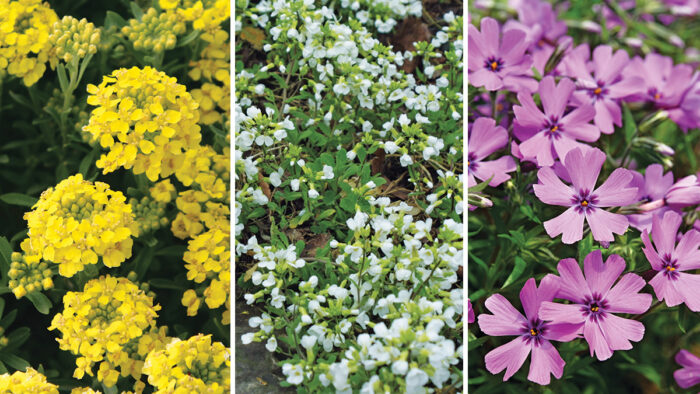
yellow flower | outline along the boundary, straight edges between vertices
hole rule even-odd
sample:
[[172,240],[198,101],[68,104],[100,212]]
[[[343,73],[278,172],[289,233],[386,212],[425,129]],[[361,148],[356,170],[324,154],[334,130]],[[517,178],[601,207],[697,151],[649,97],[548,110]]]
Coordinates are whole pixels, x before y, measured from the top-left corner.
[[7,373],[0,375],[0,393],[4,394],[23,393],[50,394],[59,394],[58,385],[47,382],[46,377],[37,371],[30,367],[28,367],[25,372],[16,371],[11,375]]
[[42,76],[46,68],[45,64],[48,59],[48,54],[51,47],[49,43],[49,35],[54,22],[58,21],[58,17],[48,4],[38,0],[20,0],[16,1],[0,0],[0,51],[0,72],[6,69],[9,74],[22,79],[25,86],[31,86]]
[[149,180],[153,181],[170,176],[184,163],[184,151],[198,147],[201,138],[199,120],[198,104],[186,90],[185,86],[177,83],[176,78],[171,77],[150,67],[141,68],[116,69],[111,76],[103,76],[103,82],[98,86],[88,85],[88,104],[98,107],[91,112],[89,123],[83,129],[99,141],[103,148],[109,149],[108,153],[102,155],[96,164],[106,174],[120,167],[131,169],[136,174],[145,173]]
[[199,297],[197,297],[196,291],[192,289],[187,289],[184,293],[181,301],[183,306],[187,307],[187,316],[195,316],[201,304]]
[[176,190],[168,178],[164,180],[159,182],[149,189],[149,191],[154,200],[160,202],[168,203],[173,200],[176,195]]
[[83,269],[85,265],[97,263],[100,256],[106,267],[115,267],[131,256],[132,243],[130,226],[132,225],[133,217],[130,204],[126,204],[124,195],[120,192],[110,190],[108,184],[101,182],[92,183],[83,179],[80,173],[62,181],[54,188],[45,190],[31,212],[27,212],[24,217],[28,224],[28,246],[46,260],[59,264],[59,275],[70,277]]
[[102,392],[100,391],[96,391],[93,389],[89,387],[76,387],[71,390],[71,394],[102,394]]
[[230,391],[230,355],[228,349],[220,342],[211,343],[211,335],[198,334],[184,341],[176,338],[162,350],[149,353],[144,364],[143,371],[148,377],[148,382],[157,388],[156,393],[224,393]]
[[62,335],[57,339],[62,350],[68,350],[79,356],[74,376],[80,379],[86,371],[91,376],[94,363],[101,363],[97,378],[109,386],[115,384],[119,374],[111,365],[121,365],[121,354],[134,348],[134,343],[138,343],[140,337],[149,332],[153,333],[159,305],[153,305],[153,299],[137,286],[126,278],[117,278],[106,275],[88,282],[82,292],[69,292],[63,297],[64,311],[54,316],[49,330],[58,329]]
[[[208,231],[188,242],[188,249],[183,258],[186,263],[185,267],[188,271],[187,278],[196,283],[207,282],[207,286],[203,293],[207,306],[211,309],[217,308],[223,304],[229,299],[230,283],[230,238],[229,233],[217,229]],[[188,306],[188,315],[190,311],[189,305],[194,294],[188,291],[184,295],[182,301],[183,305]]]

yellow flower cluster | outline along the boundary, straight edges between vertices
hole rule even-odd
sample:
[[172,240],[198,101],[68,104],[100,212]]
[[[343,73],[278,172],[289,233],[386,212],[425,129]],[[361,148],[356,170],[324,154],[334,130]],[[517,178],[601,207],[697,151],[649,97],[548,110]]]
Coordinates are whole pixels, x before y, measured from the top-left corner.
[[190,190],[179,193],[176,203],[179,212],[171,225],[171,230],[174,235],[180,239],[193,238],[205,231],[205,227],[211,230],[216,229],[228,232],[230,227],[230,212],[228,204],[224,204],[219,202],[211,201],[206,193],[196,190]]
[[230,17],[230,4],[229,0],[159,0],[160,7],[165,10],[174,10],[186,21],[193,23],[193,28],[199,30],[212,30],[218,28],[220,24]]
[[153,299],[127,278],[117,278],[107,275],[89,281],[82,292],[69,292],[63,297],[64,311],[54,316],[49,330],[58,329],[62,335],[58,340],[61,350],[68,350],[79,356],[76,361],[77,366],[73,376],[79,380],[86,374],[94,376],[92,369],[96,362],[108,361],[107,365],[99,367],[98,378],[108,386],[113,386],[118,378],[119,373],[109,367],[109,360],[119,360],[124,345],[141,336],[155,326],[155,321],[160,305],[153,305]]
[[[207,306],[211,309],[217,308],[226,302],[229,298],[230,280],[230,246],[230,235],[220,230],[210,230],[189,241],[188,250],[183,257],[188,271],[187,279],[199,284],[206,281],[207,286],[203,293]],[[191,292],[182,299],[183,306],[188,306],[188,315],[193,317],[196,313],[195,305],[200,303],[193,301]]]
[[184,151],[198,146],[201,139],[199,120],[198,104],[187,91],[184,85],[178,84],[176,79],[151,67],[119,69],[109,76],[104,76],[102,83],[98,86],[90,84],[87,89],[90,94],[87,100],[88,104],[98,107],[91,112],[89,123],[82,129],[99,139],[101,146],[110,149],[108,153],[102,155],[96,164],[98,168],[103,168],[103,173],[109,173],[120,167],[131,169],[136,174],[145,173],[149,180],[155,182],[161,177],[165,178],[174,173],[184,162]]
[[80,173],[61,181],[55,188],[45,190],[31,212],[27,212],[24,217],[28,224],[28,235],[31,248],[41,254],[43,259],[59,264],[59,274],[69,278],[83,269],[85,265],[97,264],[99,256],[106,267],[117,267],[130,256],[133,242],[131,227],[133,220],[131,205],[127,204],[122,192],[110,190],[109,185],[102,182],[91,182],[84,180]]
[[135,198],[130,198],[129,203],[132,207],[135,219],[131,228],[133,234],[137,237],[143,234],[153,232],[165,226],[169,223],[168,219],[165,215],[166,203],[157,201],[148,196],[144,196],[140,200]]
[[148,375],[148,382],[158,389],[155,393],[175,393],[179,394],[200,393],[227,393],[230,389],[230,352],[220,341],[212,343],[211,335],[198,334],[185,341],[176,338],[170,343],[163,350],[152,352],[147,356],[143,369],[144,373]]
[[71,390],[71,394],[102,394],[102,392],[100,391],[96,391],[93,389],[89,387],[76,387]]
[[48,59],[50,46],[48,44],[51,28],[58,18],[55,12],[45,3],[40,0],[0,0],[0,72],[6,69],[9,74],[22,79],[26,86],[31,86],[42,76],[46,68],[45,64]]
[[52,288],[54,284],[52,278],[54,274],[48,263],[41,260],[41,255],[32,249],[29,239],[25,239],[21,244],[21,248],[25,254],[17,252],[13,252],[11,256],[12,263],[8,272],[9,281],[8,286],[18,299],[31,292],[46,290]]
[[49,38],[49,60],[53,70],[61,59],[64,63],[69,64],[83,58],[89,54],[95,54],[100,41],[101,34],[100,29],[96,28],[93,23],[89,23],[85,18],[79,20],[71,16],[64,16],[61,20],[54,23]]
[[198,148],[189,150],[185,154],[185,160],[188,164],[179,168],[175,173],[176,177],[183,185],[188,187],[192,186],[204,192],[212,199],[228,202],[229,198],[228,187],[230,179],[230,148],[225,147],[222,154],[217,154],[211,146],[199,146]]
[[119,376],[126,377],[130,376],[135,379],[134,392],[140,393],[145,389],[145,384],[141,379],[143,371],[142,371],[145,359],[150,352],[164,349],[166,344],[173,340],[166,335],[167,327],[161,327],[159,328],[154,326],[140,337],[132,339],[127,343],[117,352],[111,352],[107,354],[107,360],[102,362],[98,371],[98,379],[107,383],[116,382]]
[[134,19],[129,19],[129,25],[123,27],[122,32],[133,45],[136,50],[160,52],[174,47],[177,41],[177,35],[183,34],[186,30],[185,23],[178,16],[175,12],[167,12],[159,13],[153,8],[149,8],[140,20]]
[[28,367],[25,372],[16,371],[12,374],[7,373],[0,375],[0,393],[5,394],[22,393],[45,394],[59,394],[58,385],[52,384],[47,381],[45,376],[32,368]]
[[230,117],[230,75],[229,71],[230,57],[230,45],[227,32],[219,28],[212,32],[204,33],[200,38],[204,41],[209,43],[201,53],[199,60],[190,62],[192,68],[188,74],[193,80],[198,81],[202,80],[201,88],[192,90],[192,96],[200,103],[201,121],[205,126],[222,121],[226,126]]

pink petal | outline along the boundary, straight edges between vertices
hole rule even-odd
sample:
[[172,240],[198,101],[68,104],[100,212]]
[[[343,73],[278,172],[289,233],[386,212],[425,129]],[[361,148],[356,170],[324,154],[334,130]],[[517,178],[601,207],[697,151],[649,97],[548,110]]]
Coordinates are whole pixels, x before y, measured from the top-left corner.
[[545,340],[541,342],[539,346],[536,345],[532,346],[532,352],[530,368],[528,376],[528,380],[543,385],[548,385],[550,382],[550,374],[554,375],[558,380],[562,376],[565,363],[555,348],[550,342]]
[[580,213],[576,212],[576,207],[571,207],[558,216],[543,223],[544,226],[547,233],[551,238],[555,238],[560,234],[562,234],[562,243],[569,244],[582,240],[584,215]]
[[552,144],[557,154],[557,158],[565,158],[568,153],[573,149],[580,148],[585,145],[576,141],[565,133],[563,133],[560,138],[556,138],[552,139]]
[[503,86],[503,82],[499,76],[495,73],[485,68],[481,68],[473,72],[468,75],[468,80],[473,86],[478,87],[484,87],[486,90],[491,91],[500,90]]
[[513,110],[518,123],[525,127],[534,127],[540,130],[546,124],[547,120],[545,116],[535,104],[531,95],[526,93],[518,93],[517,98],[521,105],[514,105]]
[[487,117],[479,117],[473,124],[469,131],[468,144],[468,152],[473,154],[477,160],[483,159],[506,145],[508,141],[508,133],[503,127],[495,125],[495,120]]
[[676,306],[684,302],[684,298],[682,294],[679,293],[675,286],[674,280],[670,279],[662,272],[658,272],[649,283],[654,290],[657,299],[661,301],[665,300],[666,305],[670,307]]
[[697,368],[693,369],[688,368],[685,368],[674,371],[674,377],[676,381],[680,387],[685,389],[700,383],[700,369]]
[[598,45],[593,51],[593,62],[595,66],[596,78],[609,83],[619,75],[629,61],[629,55],[623,50],[619,50],[613,54],[612,47],[605,45]]
[[520,293],[520,297],[521,303],[525,312],[526,318],[530,321],[537,317],[537,315],[540,304],[538,300],[536,282],[534,278],[531,278],[526,281]]
[[611,213],[601,209],[595,209],[587,211],[586,215],[586,220],[590,226],[593,237],[596,241],[614,242],[614,234],[624,234],[628,227],[628,220],[624,215]]
[[507,381],[512,375],[520,369],[530,352],[531,346],[526,344],[522,337],[519,337],[501,346],[494,349],[485,356],[486,369],[493,374],[497,374],[506,369],[503,381]]
[[539,89],[540,96],[546,116],[560,118],[563,114],[570,97],[575,88],[574,84],[569,78],[564,78],[560,81],[558,87],[555,83],[553,76],[547,76],[540,82]]
[[584,262],[584,270],[586,281],[591,291],[602,296],[606,295],[613,284],[624,270],[626,266],[625,262],[619,255],[610,255],[604,265],[601,250],[594,250],[585,257]]
[[587,297],[593,297],[578,263],[575,259],[571,258],[561,260],[558,264],[557,269],[560,275],[560,289],[557,297],[580,303]]
[[682,349],[676,354],[675,359],[676,363],[684,367],[689,367],[700,368],[700,358],[694,354],[684,349]]
[[506,173],[516,171],[516,165],[514,159],[510,156],[504,156],[494,161],[485,161],[479,162],[477,167],[472,170],[475,176],[483,181],[487,180],[493,176],[488,186],[496,187],[512,177]]
[[682,236],[675,249],[674,255],[678,260],[679,265],[678,269],[682,271],[696,269],[700,268],[700,250],[698,249],[700,246],[700,232],[694,229],[691,229]]
[[520,60],[528,47],[528,43],[525,39],[526,34],[522,30],[516,29],[512,29],[504,32],[501,46],[499,52],[499,53],[506,64],[512,64]]
[[562,323],[560,324],[548,324],[546,332],[542,335],[544,339],[550,340],[554,340],[562,342],[568,342],[574,339],[579,338],[582,333],[583,323],[574,324],[566,323]]
[[[552,322],[555,324],[567,324],[575,326],[578,326],[585,321],[585,316],[581,310],[581,305],[575,304],[564,304],[545,301],[541,303],[539,311],[539,317],[543,320]],[[565,329],[568,327],[561,327],[561,329]]]
[[654,270],[659,271],[663,269],[664,263],[651,243],[647,230],[645,229],[642,234],[642,241],[644,245],[642,250],[650,264]]
[[643,338],[645,330],[644,326],[641,322],[630,319],[622,318],[608,313],[604,318],[598,320],[598,324],[611,350],[627,350],[632,349],[632,345],[630,341],[638,342]]
[[495,55],[499,53],[499,44],[500,28],[497,21],[494,18],[486,17],[481,20],[480,28],[481,28],[481,37],[482,48],[485,50],[482,52]]
[[663,166],[660,164],[652,164],[646,168],[644,177],[645,181],[644,186],[646,190],[646,194],[653,200],[661,199],[665,196],[666,192],[670,189],[673,184],[673,173],[670,171],[663,175]]
[[629,77],[623,78],[620,82],[613,84],[608,87],[609,91],[608,96],[613,99],[617,99],[624,98],[636,94],[641,93],[644,86],[644,80],[638,77]]
[[537,161],[538,166],[542,167],[547,166],[551,166],[554,162],[554,158],[552,152],[552,144],[550,139],[544,134],[547,132],[539,132],[529,139],[521,143],[519,147],[522,154],[526,157],[535,157]]
[[597,149],[591,149],[584,152],[580,149],[575,149],[567,153],[564,163],[574,186],[576,190],[588,190],[589,192],[594,190],[596,181],[606,157],[605,153]]
[[636,202],[636,197],[637,189],[629,185],[633,178],[632,174],[629,170],[622,168],[616,168],[613,172],[601,186],[597,188],[594,192],[598,199],[596,206],[603,207],[623,206]]
[[648,310],[652,301],[652,295],[645,293],[638,293],[647,284],[641,277],[633,273],[628,273],[621,277],[621,278],[613,288],[609,291],[605,297],[609,304],[605,311],[613,313],[622,313],[641,314]]
[[591,357],[595,354],[600,361],[606,360],[612,356],[612,352],[598,324],[592,320],[588,320],[584,325],[583,331],[584,337],[589,345],[590,353]]
[[552,169],[551,167],[543,167],[538,170],[538,176],[539,184],[534,184],[533,188],[536,196],[543,202],[550,205],[571,206],[572,202],[572,198],[575,193],[573,189],[562,182]]
[[675,284],[675,287],[682,296],[687,307],[694,312],[700,312],[700,275],[689,274],[682,272],[680,272]]
[[671,211],[667,211],[662,218],[656,215],[652,219],[652,237],[660,256],[667,254],[670,255],[673,253],[675,247],[676,235],[682,221],[681,217],[678,213]]
[[607,134],[612,134],[614,131],[613,120],[612,116],[605,105],[602,100],[599,100],[594,103],[596,114],[594,120],[595,125],[599,128],[602,133]]
[[485,303],[486,308],[494,315],[486,314],[481,314],[477,317],[480,330],[488,335],[497,336],[518,335],[522,333],[522,326],[528,322],[523,315],[513,307],[511,303],[504,297],[499,294],[494,294],[487,299]]
[[[581,133],[577,131],[580,127],[588,124],[595,116],[595,108],[591,105],[584,105],[575,109],[560,119],[560,122],[567,133],[572,133],[578,137],[577,138],[586,140],[587,141],[591,141],[591,139],[586,139],[584,138],[593,138],[587,134],[589,133]],[[597,137],[592,140],[593,141],[597,140]],[[581,134],[580,138],[577,135]],[[598,135],[599,137],[599,130]]]

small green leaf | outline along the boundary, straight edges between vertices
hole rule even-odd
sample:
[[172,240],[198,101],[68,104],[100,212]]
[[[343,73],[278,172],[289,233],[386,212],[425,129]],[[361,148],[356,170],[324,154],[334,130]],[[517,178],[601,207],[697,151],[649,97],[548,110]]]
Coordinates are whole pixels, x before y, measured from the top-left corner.
[[181,39],[177,41],[177,47],[182,47],[186,46],[198,38],[201,32],[200,30],[193,30],[193,31]]
[[21,327],[11,332],[7,337],[8,339],[8,348],[18,348],[27,341],[31,334],[31,330],[27,327]]
[[127,24],[126,20],[120,15],[112,11],[107,11],[105,19],[104,24],[105,29],[109,29],[111,26],[115,26],[121,29],[121,27],[126,26]]
[[593,249],[593,240],[592,235],[590,232],[583,240],[578,243],[578,262],[582,262],[585,258]]
[[19,357],[12,354],[6,353],[0,353],[0,360],[1,360],[8,365],[13,368],[20,371],[24,371],[30,364],[25,360]]
[[92,150],[82,159],[79,165],[79,170],[78,170],[84,177],[88,176],[87,172],[88,172],[92,164],[93,164],[96,153],[96,151]]
[[486,342],[489,338],[487,335],[483,337],[472,340],[471,339],[468,343],[468,351],[470,352],[473,350],[478,348]]
[[637,126],[633,116],[627,105],[623,105],[623,128],[625,141],[628,145],[632,140],[637,131]]
[[28,207],[32,207],[38,200],[37,198],[29,196],[24,194],[18,193],[7,193],[0,196],[0,200],[8,204]]
[[521,257],[517,256],[514,258],[515,266],[503,285],[502,288],[506,287],[520,278],[525,269],[527,265],[525,261]]
[[137,3],[132,1],[130,4],[130,8],[132,12],[132,13],[136,19],[141,20],[144,14],[142,9],[139,7]]
[[48,314],[52,306],[51,301],[42,293],[38,291],[33,291],[35,292],[28,293],[26,296],[32,303],[39,312],[43,314]]
[[493,174],[489,179],[485,181],[474,186],[468,188],[468,192],[471,193],[476,193],[480,192],[486,188],[486,187],[493,178]]

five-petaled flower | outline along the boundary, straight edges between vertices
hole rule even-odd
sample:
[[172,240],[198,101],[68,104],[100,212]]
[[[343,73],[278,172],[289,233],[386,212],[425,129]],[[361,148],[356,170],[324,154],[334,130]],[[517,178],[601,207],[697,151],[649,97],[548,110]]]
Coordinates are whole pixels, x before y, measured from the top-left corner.
[[468,188],[477,184],[475,178],[485,181],[490,179],[489,186],[497,186],[511,178],[507,173],[516,170],[516,164],[511,156],[503,156],[496,160],[490,161],[484,161],[484,159],[507,144],[508,138],[508,133],[502,126],[496,126],[494,119],[481,117],[476,120],[469,131],[468,140],[468,156],[467,160],[468,174]]
[[700,233],[693,229],[685,233],[676,246],[676,237],[683,218],[677,212],[669,211],[662,216],[653,216],[652,233],[656,250],[651,243],[647,229],[643,231],[642,238],[645,248],[642,249],[653,269],[659,271],[649,283],[654,289],[656,296],[660,301],[665,299],[666,304],[670,307],[685,303],[688,308],[695,312],[700,312],[700,275],[689,274],[683,271],[690,271],[700,268]]
[[600,361],[610,358],[614,350],[627,350],[632,348],[630,341],[639,342],[644,334],[644,326],[641,322],[616,316],[612,313],[622,313],[641,314],[649,309],[652,299],[650,294],[638,293],[647,284],[641,277],[633,273],[626,273],[613,287],[614,283],[625,269],[626,263],[620,256],[613,254],[603,263],[601,250],[595,250],[587,255],[584,261],[585,278],[577,261],[571,258],[561,260],[558,265],[559,277],[556,277],[559,288],[556,298],[570,300],[572,304],[564,304],[544,301],[540,309],[540,318],[545,321],[578,325],[589,345],[591,357],[595,354]]
[[568,152],[563,164],[572,182],[572,187],[564,184],[550,167],[543,167],[538,172],[539,183],[532,186],[536,195],[543,203],[570,207],[565,212],[553,219],[547,221],[543,224],[548,235],[553,238],[562,233],[562,243],[570,244],[583,239],[583,222],[585,218],[589,225],[594,239],[598,241],[613,242],[614,234],[622,234],[628,229],[628,219],[623,215],[611,213],[601,208],[627,205],[635,202],[637,188],[628,186],[633,177],[629,170],[622,168],[615,169],[605,182],[595,190],[595,185],[606,155],[597,148],[588,149],[584,152],[580,147]]
[[499,294],[494,294],[486,300],[485,307],[494,314],[479,314],[478,323],[481,330],[488,335],[497,336],[517,336],[517,338],[489,352],[485,358],[486,367],[491,373],[496,374],[506,369],[503,381],[507,380],[520,369],[528,355],[533,352],[528,376],[529,380],[542,385],[550,384],[550,374],[561,379],[565,362],[549,340],[565,342],[571,341],[578,336],[578,326],[565,323],[564,324],[545,322],[540,319],[539,313],[542,303],[553,299],[559,288],[554,275],[549,274],[543,278],[538,289],[534,278],[529,278],[520,293],[520,299],[525,312],[525,316],[515,309],[509,301]]

